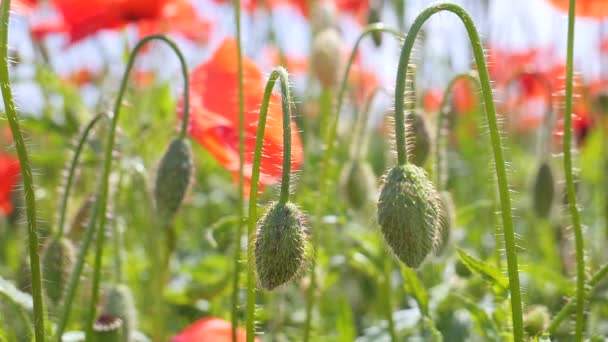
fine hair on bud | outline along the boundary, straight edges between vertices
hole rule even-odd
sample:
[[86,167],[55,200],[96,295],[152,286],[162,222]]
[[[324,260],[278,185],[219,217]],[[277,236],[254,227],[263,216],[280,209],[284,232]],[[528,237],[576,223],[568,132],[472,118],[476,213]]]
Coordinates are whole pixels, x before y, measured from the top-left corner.
[[154,189],[154,196],[157,209],[161,218],[167,222],[171,221],[180,207],[190,187],[194,172],[192,152],[189,141],[183,138],[177,138],[171,142],[168,148],[160,162],[157,173],[156,181]]
[[422,168],[412,164],[406,164],[391,168],[384,177],[384,183],[381,189],[378,204],[377,220],[386,243],[390,246],[394,254],[409,267],[417,268],[431,251],[436,241],[439,228],[439,216],[440,210],[439,197],[433,185]]
[[333,88],[338,82],[341,70],[341,58],[343,47],[343,40],[338,31],[333,28],[328,28],[318,33],[313,39],[311,57],[311,61],[313,72],[316,77],[324,88]]
[[123,321],[119,318],[111,315],[106,314],[102,314],[94,321],[93,327],[92,342],[123,342],[128,340],[123,334]]
[[357,158],[348,163],[342,172],[340,184],[343,194],[349,206],[354,209],[361,209],[367,204],[371,202],[375,195],[377,190],[376,185],[376,178],[371,165],[365,161]]
[[540,167],[538,169],[534,183],[533,195],[534,211],[537,216],[543,218],[547,218],[550,214],[555,193],[555,186],[553,173],[549,164],[547,161],[541,163]]
[[290,202],[285,203],[273,202],[257,223],[257,231],[254,243],[256,268],[259,286],[267,290],[271,290],[289,281],[298,275],[305,265],[310,248],[308,223],[305,216],[297,206]]
[[76,251],[72,242],[66,238],[60,238],[58,239],[52,239],[47,245],[42,258],[42,269],[46,295],[50,302],[57,306],[61,302],[68,283],[72,268],[76,258]]
[[69,229],[68,234],[71,239],[77,243],[81,240],[87,225],[88,225],[93,207],[97,200],[97,196],[95,194],[91,194],[84,199],[81,204],[73,219]]
[[413,164],[420,166],[423,166],[429,155],[431,147],[431,137],[429,133],[425,118],[415,111],[411,111],[405,118],[408,147],[408,156]]
[[450,192],[442,191],[439,196],[439,229],[436,240],[435,245],[435,253],[438,255],[442,253],[445,249],[449,241],[450,233],[454,224],[454,220],[455,212],[453,200]]
[[109,285],[104,291],[103,303],[101,311],[102,314],[118,318],[122,321],[122,333],[125,341],[130,341],[137,326],[137,313],[132,293],[128,286],[121,284]]

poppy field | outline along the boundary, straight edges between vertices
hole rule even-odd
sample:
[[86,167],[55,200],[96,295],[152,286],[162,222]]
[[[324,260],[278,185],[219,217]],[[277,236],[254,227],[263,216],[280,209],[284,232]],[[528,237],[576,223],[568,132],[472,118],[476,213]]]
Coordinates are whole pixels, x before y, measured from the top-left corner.
[[321,341],[608,341],[608,40],[608,0],[466,0],[442,2],[414,0],[0,0],[0,318],[0,341],[218,342]]

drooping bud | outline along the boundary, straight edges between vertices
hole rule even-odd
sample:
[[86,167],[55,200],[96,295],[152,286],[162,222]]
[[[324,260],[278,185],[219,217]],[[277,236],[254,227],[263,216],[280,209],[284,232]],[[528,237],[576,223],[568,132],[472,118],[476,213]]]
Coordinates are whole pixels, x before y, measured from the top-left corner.
[[[383,1],[375,0],[370,3],[368,18],[368,24],[381,23],[381,14]],[[382,43],[382,32],[374,31],[372,34],[372,38],[374,43],[376,47],[380,47]]]
[[439,233],[437,236],[435,247],[435,253],[440,254],[444,250],[448,243],[451,230],[453,226],[454,218],[454,206],[452,197],[450,193],[446,191],[441,191],[439,198]]
[[271,290],[287,282],[296,276],[305,265],[309,248],[309,232],[307,220],[304,215],[294,204],[289,202],[284,204],[277,202],[271,204],[267,211],[258,221],[255,242],[255,257],[258,280],[260,287]]
[[438,194],[433,185],[421,168],[412,164],[396,166],[389,170],[384,179],[384,184],[381,190],[378,205],[377,219],[385,240],[400,260],[410,267],[415,268],[419,266],[432,249],[438,233],[439,217],[440,212]]
[[129,341],[122,335],[123,329],[123,323],[121,319],[117,317],[111,315],[103,314],[97,318],[93,325],[92,342],[118,342]]
[[411,112],[405,117],[406,124],[408,155],[412,163],[419,166],[423,166],[429,154],[431,145],[431,138],[427,128],[426,120],[417,112]]
[[312,45],[311,62],[314,74],[324,88],[332,88],[337,84],[340,76],[341,66],[341,58],[343,46],[343,41],[339,33],[334,28],[330,28],[322,31],[314,37]]
[[194,171],[192,153],[190,145],[186,139],[179,138],[172,141],[161,161],[158,168],[154,192],[156,207],[161,217],[168,222],[172,220],[183,201],[190,186]]
[[69,280],[70,274],[75,261],[75,247],[69,239],[65,238],[51,240],[46,247],[42,260],[42,273],[44,281],[46,295],[54,305],[58,305],[62,299]]
[[105,289],[104,294],[103,304],[101,312],[103,314],[118,318],[122,321],[122,335],[124,336],[126,341],[130,341],[133,333],[136,329],[137,323],[137,313],[133,297],[131,291],[128,286],[121,284],[116,285],[112,285]]
[[549,314],[547,307],[540,305],[531,305],[528,309],[524,316],[524,329],[528,335],[532,337],[536,337],[542,335],[545,331],[548,325],[550,319]]
[[367,162],[357,159],[355,159],[348,164],[343,171],[341,177],[341,188],[349,206],[354,209],[361,209],[372,200],[376,191],[376,182],[374,173],[371,167]]
[[547,162],[543,162],[540,166],[537,173],[534,185],[534,210],[537,216],[544,218],[548,217],[550,213],[554,197],[555,188],[553,174],[549,164]]
[[71,239],[77,243],[81,240],[87,225],[88,225],[93,207],[96,202],[97,198],[96,194],[91,194],[83,200],[83,201],[72,221],[68,234]]

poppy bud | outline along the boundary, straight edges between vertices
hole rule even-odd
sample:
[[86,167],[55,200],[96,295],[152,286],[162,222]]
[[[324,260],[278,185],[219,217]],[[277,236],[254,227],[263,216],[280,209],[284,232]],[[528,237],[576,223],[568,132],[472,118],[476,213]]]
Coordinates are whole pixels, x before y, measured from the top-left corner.
[[439,217],[440,212],[438,195],[433,185],[421,168],[412,164],[396,166],[389,170],[384,179],[384,183],[379,196],[377,219],[385,240],[398,258],[408,266],[414,268],[419,266],[432,249],[438,233]]
[[337,29],[337,9],[335,3],[332,1],[315,1],[312,9],[311,22],[310,20],[311,29],[314,35],[326,29],[330,28]]
[[419,166],[423,166],[430,152],[431,140],[427,127],[426,121],[421,115],[416,112],[411,112],[405,117],[408,143],[408,155],[412,163]]
[[315,36],[312,45],[311,62],[314,74],[324,88],[333,88],[338,82],[341,69],[341,58],[343,46],[343,40],[337,31],[332,28],[324,30]]
[[70,238],[78,243],[81,240],[85,230],[89,222],[93,205],[96,203],[97,197],[94,193],[85,198],[74,217],[68,233]]
[[122,336],[124,336],[126,341],[129,341],[133,333],[136,329],[137,323],[137,314],[132,293],[128,286],[120,284],[116,285],[112,285],[105,289],[104,294],[104,299],[101,314],[119,318],[122,323]]
[[123,329],[123,323],[121,319],[117,317],[111,315],[103,314],[97,318],[93,325],[92,342],[119,342],[128,341],[128,339],[125,339],[122,334]]
[[530,306],[524,316],[524,329],[529,336],[534,337],[542,335],[545,331],[550,319],[549,314],[547,307],[540,305],[534,305]]
[[292,203],[283,203],[274,202],[260,219],[257,224],[257,231],[255,241],[255,253],[256,267],[259,283],[262,288],[270,290],[291,280],[303,267],[307,259],[306,255],[309,248],[308,224],[303,213]]
[[69,281],[69,277],[75,260],[75,247],[69,239],[66,238],[52,239],[46,247],[42,260],[42,269],[46,294],[53,304],[59,304]]
[[453,226],[454,218],[454,206],[452,197],[450,193],[446,191],[441,191],[439,198],[439,205],[440,209],[439,214],[439,230],[435,246],[435,250],[436,254],[440,254],[444,250],[448,243],[451,230]]
[[544,218],[548,217],[550,213],[553,201],[554,193],[554,181],[552,171],[549,164],[547,162],[543,162],[540,166],[537,173],[534,185],[534,210],[537,216]]
[[[368,17],[368,24],[373,24],[381,22],[381,9],[382,1],[371,1]],[[372,38],[374,43],[376,47],[380,47],[382,43],[382,32],[378,31],[374,31],[372,34]]]
[[173,218],[181,205],[190,186],[193,175],[193,161],[191,148],[189,142],[185,139],[179,138],[172,141],[159,164],[154,192],[156,205],[161,217],[168,222]]
[[376,192],[376,186],[375,175],[371,167],[367,162],[357,159],[355,159],[348,164],[342,173],[341,180],[341,187],[348,204],[352,209],[361,209],[367,204]]

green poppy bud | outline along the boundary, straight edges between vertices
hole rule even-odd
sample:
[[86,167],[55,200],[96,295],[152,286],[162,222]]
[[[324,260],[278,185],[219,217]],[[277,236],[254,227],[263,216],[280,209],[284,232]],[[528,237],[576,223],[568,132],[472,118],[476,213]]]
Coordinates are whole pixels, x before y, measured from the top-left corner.
[[42,260],[42,271],[46,293],[48,298],[54,305],[58,305],[63,297],[75,260],[75,247],[69,239],[64,238],[50,240],[46,248]]
[[162,218],[168,221],[172,220],[182,203],[191,184],[194,171],[192,153],[190,145],[186,139],[179,138],[172,141],[159,164],[154,192],[154,195],[157,209]]

